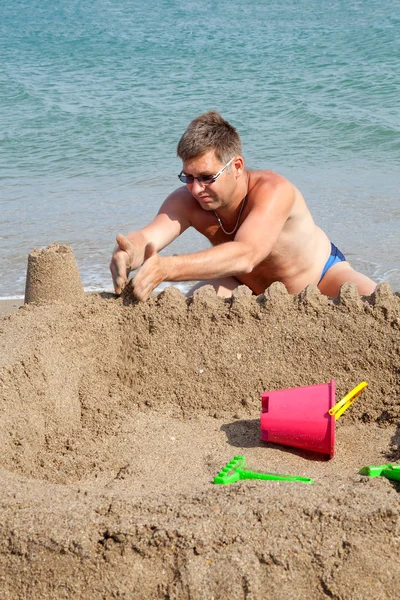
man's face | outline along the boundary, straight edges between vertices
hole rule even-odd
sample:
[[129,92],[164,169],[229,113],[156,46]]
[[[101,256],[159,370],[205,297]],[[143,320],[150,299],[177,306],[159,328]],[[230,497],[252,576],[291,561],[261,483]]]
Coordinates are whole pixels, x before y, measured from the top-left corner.
[[[215,210],[225,205],[231,196],[236,180],[230,166],[221,173],[215,182],[208,184],[202,183],[195,179],[191,184],[186,184],[190,192],[199,203],[202,208],[206,210]],[[184,161],[182,170],[184,174],[196,177],[209,177],[214,176],[225,166],[216,157],[213,149],[200,156]]]

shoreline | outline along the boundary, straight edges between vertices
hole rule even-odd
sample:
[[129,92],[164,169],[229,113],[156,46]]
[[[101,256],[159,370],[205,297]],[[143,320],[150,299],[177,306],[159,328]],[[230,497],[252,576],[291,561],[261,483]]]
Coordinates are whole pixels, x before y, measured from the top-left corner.
[[16,312],[24,303],[24,299],[20,298],[12,298],[8,299],[0,299],[0,318],[12,313]]

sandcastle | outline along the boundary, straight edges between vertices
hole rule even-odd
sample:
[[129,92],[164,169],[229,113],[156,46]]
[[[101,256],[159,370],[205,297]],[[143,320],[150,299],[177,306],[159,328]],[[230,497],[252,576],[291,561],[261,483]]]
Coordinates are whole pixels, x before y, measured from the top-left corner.
[[60,245],[53,243],[43,250],[35,249],[29,254],[28,263],[25,292],[25,303],[43,303],[60,301],[64,303],[71,303],[75,302],[84,296],[83,288],[75,258],[71,247],[66,245]]
[[[211,285],[187,299],[173,286],[143,302],[136,302],[129,290],[121,298],[86,295],[77,303],[71,301],[83,293],[78,279],[71,285],[73,252],[52,246],[31,259],[26,306],[0,321],[0,595],[8,600],[54,598],[135,598],[253,600],[348,598],[364,600],[397,596],[400,559],[398,484],[382,478],[370,479],[357,473],[363,466],[400,461],[400,429],[397,422],[400,392],[400,297],[382,283],[370,298],[361,298],[350,284],[343,286],[339,297],[332,301],[311,285],[299,295],[288,294],[284,285],[276,283],[258,297],[239,287],[230,301],[217,297]],[[369,383],[367,392],[338,425],[337,455],[330,462],[260,441],[260,395],[265,390],[316,384],[334,377],[340,397],[363,378]],[[314,486],[286,482],[244,481],[231,486],[214,486],[212,481],[223,465],[240,452],[257,471],[297,474],[315,480]]]

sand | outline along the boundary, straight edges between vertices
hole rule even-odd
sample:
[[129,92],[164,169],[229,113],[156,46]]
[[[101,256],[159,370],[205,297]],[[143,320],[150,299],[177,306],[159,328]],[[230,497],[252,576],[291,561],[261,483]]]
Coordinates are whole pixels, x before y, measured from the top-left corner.
[[[221,300],[209,286],[188,299],[172,286],[143,304],[135,302],[129,290],[118,300],[110,294],[84,296],[74,300],[27,304],[0,320],[0,407],[2,418],[0,434],[0,530],[0,599],[75,598],[196,599],[390,599],[397,597],[400,568],[399,484],[381,477],[373,479],[358,474],[361,466],[400,462],[399,398],[400,392],[400,296],[383,283],[371,297],[361,299],[353,286],[345,284],[338,299],[327,299],[312,285],[298,295],[289,295],[281,284],[274,284],[259,298],[240,287],[232,300]],[[338,399],[363,380],[370,385],[337,423],[335,457],[329,461],[323,455],[260,442],[259,422],[262,391],[327,382],[335,379]],[[241,481],[229,486],[213,485],[213,477],[236,454],[243,454],[251,470],[294,474],[314,478],[315,484],[267,481]]]
[[45,303],[59,301],[70,303],[82,297],[84,293],[77,264],[71,247],[66,245],[60,245],[55,243],[43,249],[35,249],[28,255],[28,264],[25,291],[25,303]]
[[24,303],[25,302],[21,299],[15,298],[12,298],[8,299],[4,299],[0,300],[0,317],[16,312]]

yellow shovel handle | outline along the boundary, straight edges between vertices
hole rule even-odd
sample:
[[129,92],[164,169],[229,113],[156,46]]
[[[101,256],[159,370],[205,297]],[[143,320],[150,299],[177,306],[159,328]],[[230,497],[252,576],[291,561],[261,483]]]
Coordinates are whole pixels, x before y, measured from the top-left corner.
[[347,394],[328,411],[329,415],[334,416],[336,420],[343,414],[367,386],[368,384],[364,381],[357,386]]

